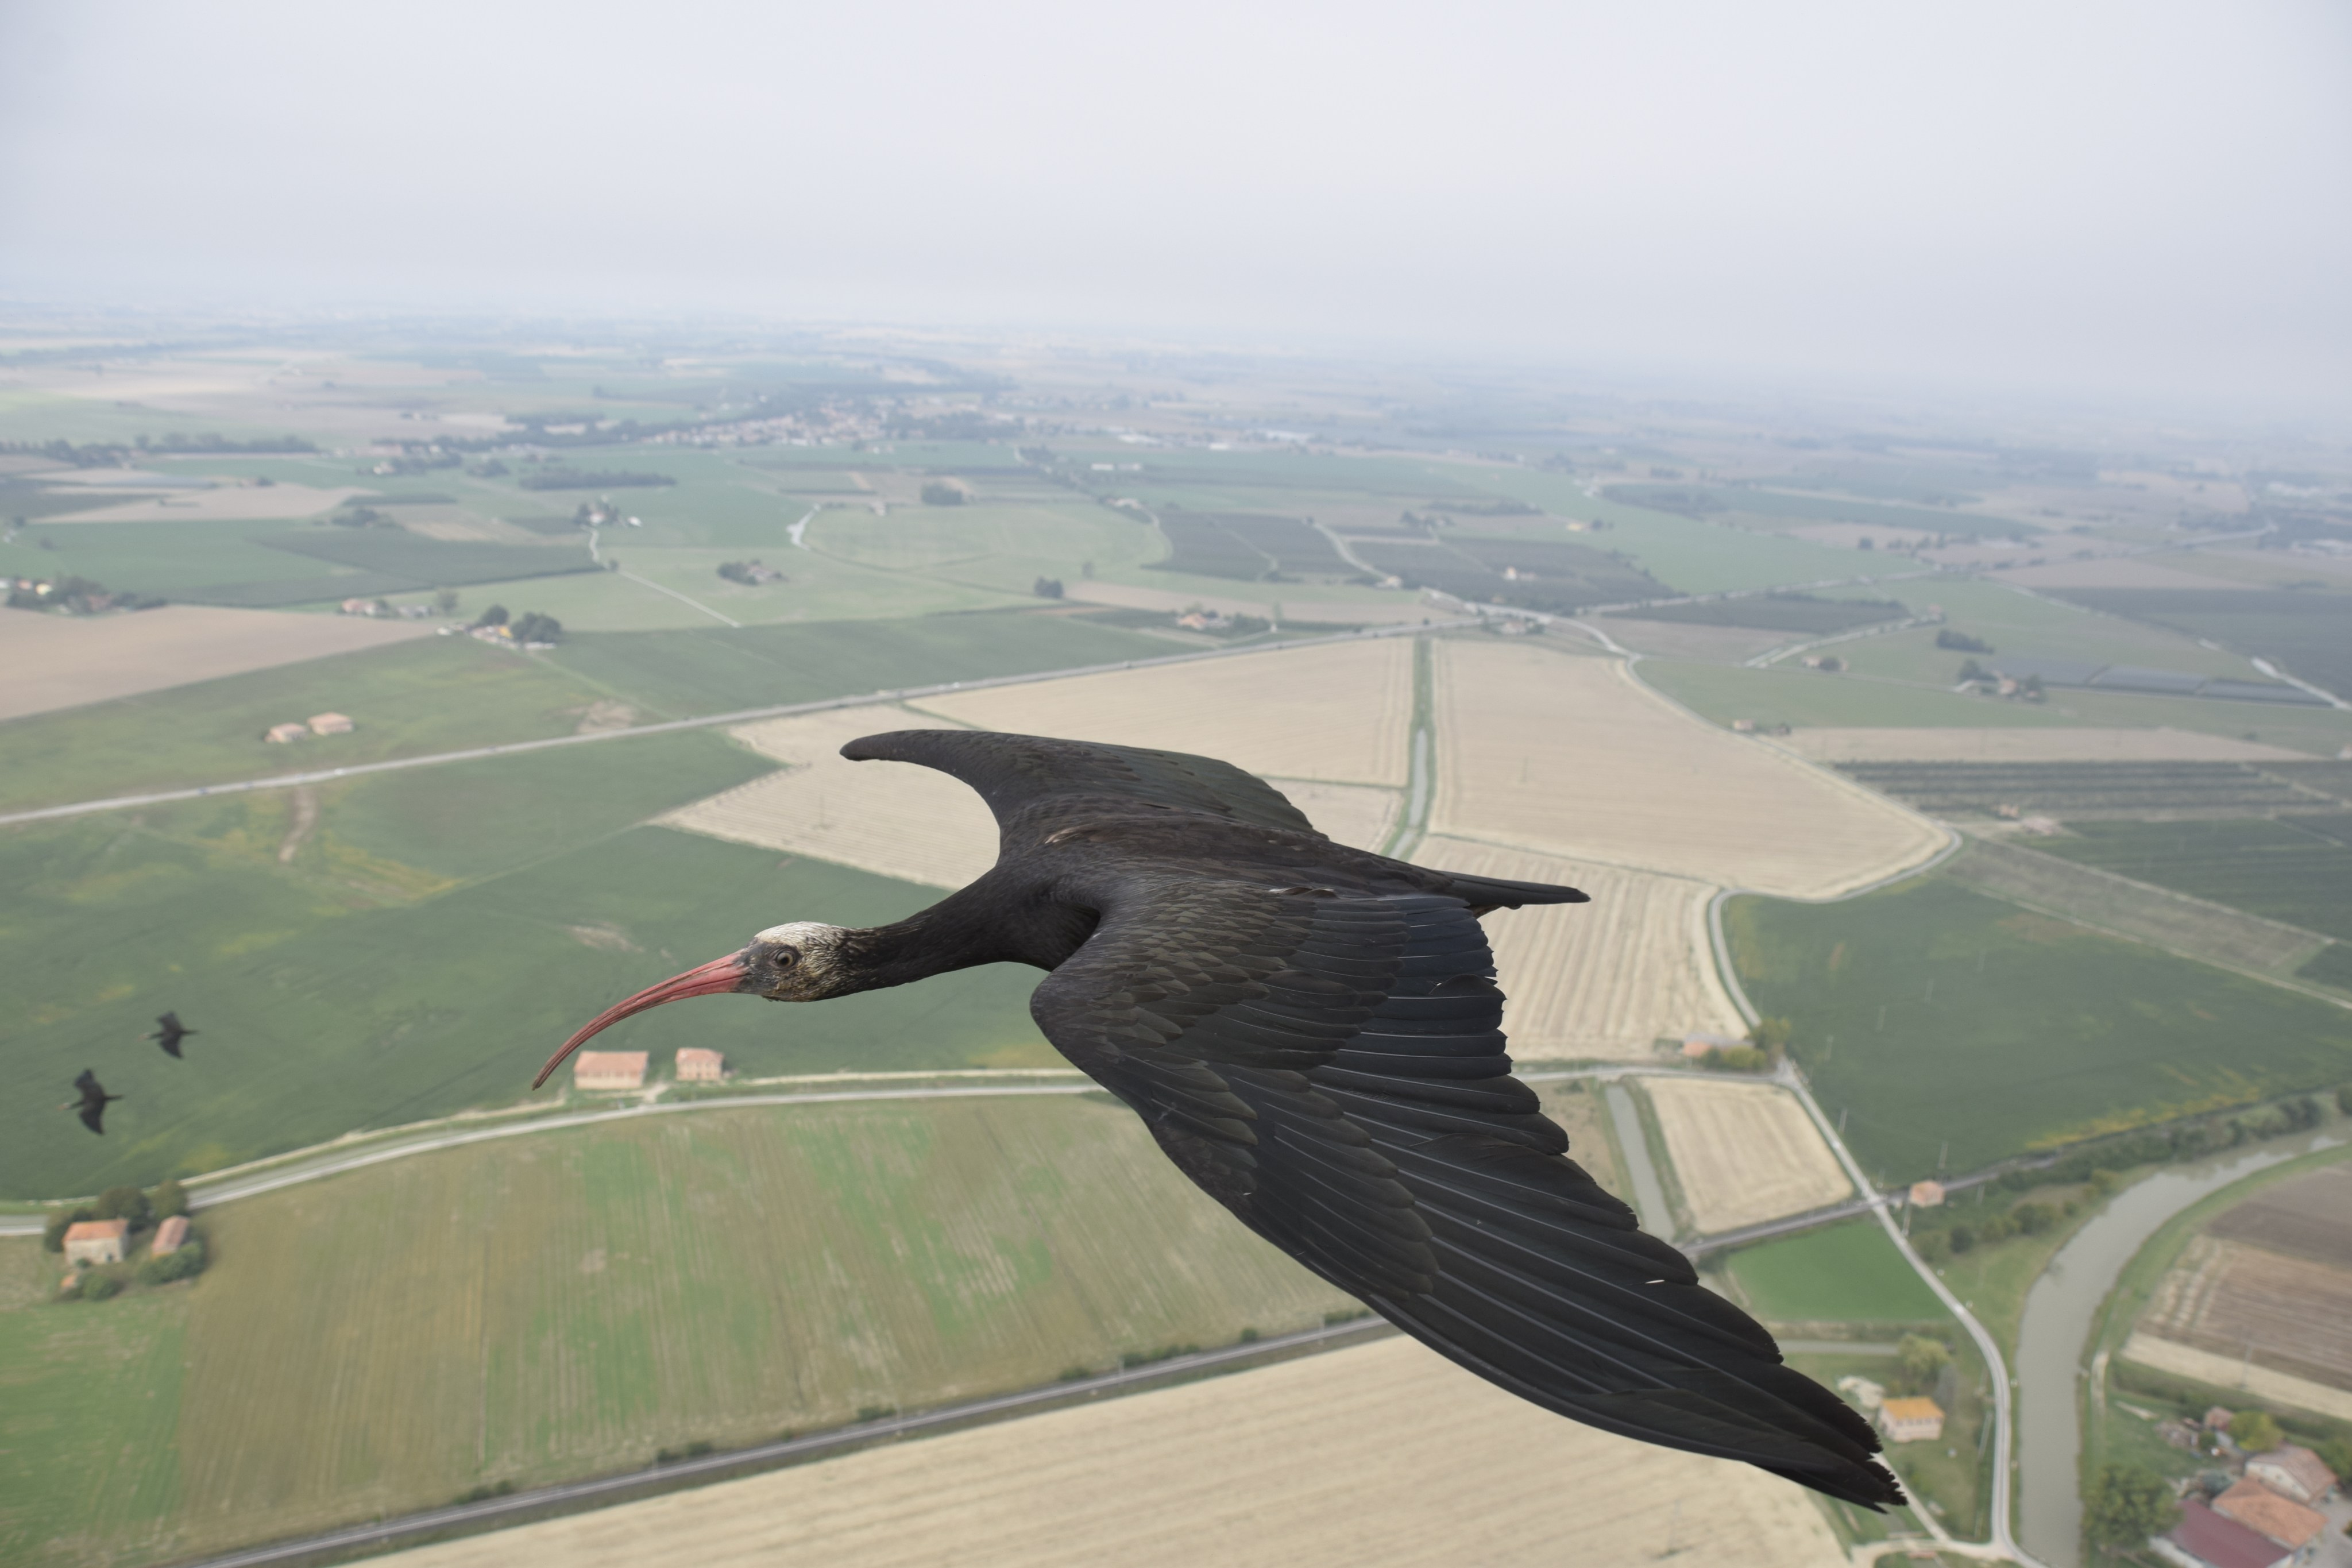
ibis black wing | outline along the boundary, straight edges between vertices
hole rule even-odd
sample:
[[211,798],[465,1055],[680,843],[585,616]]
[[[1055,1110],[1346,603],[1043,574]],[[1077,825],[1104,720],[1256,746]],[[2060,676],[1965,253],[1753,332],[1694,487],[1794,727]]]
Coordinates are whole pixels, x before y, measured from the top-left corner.
[[1771,1336],[1735,1306],[1704,1289],[1680,1252],[1639,1230],[1633,1213],[1564,1155],[1569,1141],[1510,1070],[1490,948],[1466,904],[1444,895],[1326,896],[1145,873],[1131,876],[1108,898],[1096,934],[1036,990],[1032,1011],[1056,1047],[1138,1111],[1170,1158],[1252,1228],[1410,1334],[1471,1371],[1548,1409],[1603,1429],[1685,1450],[1741,1460],[1866,1507],[1901,1500],[1869,1425],[1827,1390],[1783,1365]]
[[87,1099],[97,1098],[101,1099],[105,1098],[103,1090],[96,1078],[93,1069],[85,1068],[74,1081],[75,1088]]
[[78,1111],[79,1120],[91,1132],[102,1135],[104,1131],[102,1124],[105,1100],[84,1103]]
[[1281,793],[1245,771],[1222,761],[1181,752],[986,731],[919,729],[867,736],[843,746],[841,754],[852,760],[891,760],[919,763],[955,776],[981,795],[1007,837],[1008,850],[1024,823],[1034,823],[1032,808],[1062,797],[1073,805],[1108,796],[1123,803],[1200,812],[1248,825],[1323,837]]
[[158,1029],[147,1037],[157,1042],[165,1052],[176,1058],[183,1058],[181,1040],[196,1032],[184,1027],[177,1018],[175,1012],[168,1012],[157,1018]]

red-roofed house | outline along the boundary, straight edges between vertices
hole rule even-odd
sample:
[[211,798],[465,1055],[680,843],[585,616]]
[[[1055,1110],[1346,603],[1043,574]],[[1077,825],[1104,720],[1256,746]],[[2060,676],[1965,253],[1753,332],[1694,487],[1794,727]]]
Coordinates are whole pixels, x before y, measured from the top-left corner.
[[676,1053],[675,1076],[678,1082],[719,1082],[724,1078],[723,1054],[717,1050],[695,1047],[679,1047]]
[[2182,1519],[2173,1530],[2152,1542],[2160,1554],[2185,1568],[2284,1568],[2294,1556],[2260,1534],[2213,1511],[2201,1500],[2191,1499],[2182,1503]]
[[583,1090],[624,1090],[642,1089],[648,1054],[643,1051],[582,1051],[576,1058],[574,1086]]
[[2246,1476],[2298,1502],[2316,1506],[2336,1486],[2338,1479],[2312,1449],[2290,1444],[2249,1458],[2245,1470]]
[[125,1219],[79,1221],[65,1231],[63,1246],[68,1260],[80,1264],[117,1263],[123,1259],[130,1229],[130,1223]]
[[1885,1399],[1880,1406],[1879,1426],[1889,1442],[1931,1441],[1941,1439],[1946,1412],[1931,1398],[1915,1396]]
[[187,1237],[190,1226],[188,1219],[183,1215],[173,1215],[163,1220],[159,1226],[152,1247],[152,1255],[157,1257],[168,1256],[176,1251]]
[[2292,1552],[2301,1551],[2326,1530],[2326,1516],[2275,1492],[2254,1479],[2241,1479],[2214,1499],[2212,1505],[2216,1512],[2263,1535]]

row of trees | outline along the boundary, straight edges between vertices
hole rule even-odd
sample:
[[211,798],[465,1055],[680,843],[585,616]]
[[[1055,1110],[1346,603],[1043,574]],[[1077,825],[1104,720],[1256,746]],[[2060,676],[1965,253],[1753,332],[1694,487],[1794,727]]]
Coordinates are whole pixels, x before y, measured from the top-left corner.
[[512,618],[504,605],[492,604],[472,623],[476,629],[505,626],[512,639],[519,643],[556,643],[562,640],[564,632],[560,619],[536,612],[527,612]]

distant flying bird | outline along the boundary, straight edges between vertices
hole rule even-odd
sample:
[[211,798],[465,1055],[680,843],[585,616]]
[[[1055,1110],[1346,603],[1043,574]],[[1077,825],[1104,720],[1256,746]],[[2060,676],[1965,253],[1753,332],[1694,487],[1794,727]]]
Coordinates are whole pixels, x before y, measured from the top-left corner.
[[176,1058],[184,1058],[180,1041],[199,1032],[186,1027],[178,1020],[175,1012],[168,1012],[157,1018],[158,1029],[145,1038],[158,1042],[165,1053]]
[[1059,1051],[1139,1114],[1168,1158],[1244,1224],[1418,1340],[1497,1385],[1564,1416],[1653,1443],[1748,1462],[1866,1508],[1903,1500],[1870,1425],[1832,1394],[1783,1364],[1770,1334],[1735,1306],[1700,1287],[1690,1263],[1564,1155],[1569,1140],[1510,1072],[1493,957],[1477,919],[1497,908],[1586,901],[1581,891],[1421,868],[1331,842],[1275,789],[1229,763],[1181,753],[985,732],[920,730],[870,736],[843,747],[845,758],[912,762],[956,776],[983,796],[1002,831],[998,863],[979,880],[900,923],[865,930],[795,921],[760,931],[745,948],[629,996],[579,1030],[543,1068],[534,1088],[582,1043],[623,1018],[679,998],[730,993],[814,1002],[981,964],[1013,961],[1050,972],[1033,995],[1032,1016]]
[[[80,1121],[91,1132],[103,1135],[102,1121],[105,1105],[125,1097],[106,1093],[92,1070],[86,1068],[74,1082],[79,1093],[78,1110]],[[76,1102],[69,1101],[59,1109],[77,1109]]]

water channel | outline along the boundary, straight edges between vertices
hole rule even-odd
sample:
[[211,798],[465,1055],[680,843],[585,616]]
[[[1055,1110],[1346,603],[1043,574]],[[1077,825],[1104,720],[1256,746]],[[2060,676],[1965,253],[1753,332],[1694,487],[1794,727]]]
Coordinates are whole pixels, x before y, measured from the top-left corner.
[[1651,1159],[1641,1118],[1627,1089],[1613,1081],[1605,1088],[1604,1094],[1630,1178],[1633,1204],[1643,1229],[1659,1237],[1673,1237],[1676,1227],[1661,1182]]
[[2310,1133],[2168,1168],[2120,1191],[2061,1248],[2029,1290],[2022,1314],[2016,1359],[2019,1479],[2018,1536],[2020,1544],[2050,1568],[2082,1568],[2079,1405],[2087,1369],[2088,1341],[2098,1310],[2129,1261],[2168,1220],[2201,1199],[2240,1180],[2307,1152],[2345,1144],[2339,1134]]

